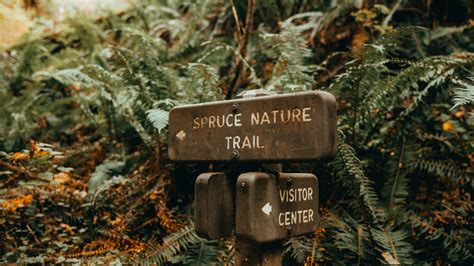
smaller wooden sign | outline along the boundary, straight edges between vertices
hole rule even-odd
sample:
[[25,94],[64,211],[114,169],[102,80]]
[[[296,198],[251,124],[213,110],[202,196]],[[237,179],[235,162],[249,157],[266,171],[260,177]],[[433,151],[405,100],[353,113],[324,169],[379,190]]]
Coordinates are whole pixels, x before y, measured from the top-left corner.
[[320,218],[318,208],[318,182],[316,176],[312,174],[302,173],[280,173],[279,178],[267,173],[253,172],[241,174],[238,178],[236,192],[236,235],[241,238],[260,243],[281,240],[314,232],[318,226]]
[[215,172],[217,173],[204,173],[199,176],[195,183],[195,230],[198,236],[209,239],[216,239],[229,236],[232,232],[234,221],[234,209],[232,188],[229,179],[225,173]]

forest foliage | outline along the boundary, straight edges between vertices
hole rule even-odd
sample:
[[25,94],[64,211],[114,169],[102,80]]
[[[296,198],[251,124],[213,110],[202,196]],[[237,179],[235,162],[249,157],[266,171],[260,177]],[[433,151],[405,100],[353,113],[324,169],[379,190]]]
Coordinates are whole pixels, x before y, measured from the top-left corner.
[[234,260],[234,237],[213,241],[198,238],[193,228],[193,183],[198,174],[209,170],[208,163],[174,164],[167,157],[167,134],[168,112],[173,106],[228,99],[245,90],[261,88],[279,93],[319,89],[331,92],[338,100],[338,145],[336,158],[304,164],[284,163],[284,171],[311,172],[319,177],[321,224],[313,234],[284,241],[284,263],[388,264],[468,264],[474,261],[473,203],[472,198],[474,163],[474,7],[470,1],[288,1],[148,0],[123,13],[92,20],[82,13],[65,21],[65,31],[41,38],[32,35],[27,43],[0,52],[0,262],[128,262],[186,264],[232,264]]

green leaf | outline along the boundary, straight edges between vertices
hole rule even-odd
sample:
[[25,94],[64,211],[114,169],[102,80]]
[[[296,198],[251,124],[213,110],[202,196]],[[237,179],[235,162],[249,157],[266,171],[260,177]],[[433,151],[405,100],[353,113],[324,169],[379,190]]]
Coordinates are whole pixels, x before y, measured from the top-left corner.
[[147,117],[148,119],[159,132],[163,129],[168,125],[169,116],[169,112],[159,109],[152,109],[148,111],[147,112]]

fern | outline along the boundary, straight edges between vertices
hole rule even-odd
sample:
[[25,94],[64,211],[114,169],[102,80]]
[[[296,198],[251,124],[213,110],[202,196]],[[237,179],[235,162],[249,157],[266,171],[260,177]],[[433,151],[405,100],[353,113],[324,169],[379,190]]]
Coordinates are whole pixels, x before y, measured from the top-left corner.
[[99,190],[107,189],[107,187],[103,188],[101,186],[111,186],[107,181],[114,177],[110,175],[114,171],[120,170],[124,165],[123,161],[111,160],[106,162],[96,167],[89,180],[88,185],[88,192],[95,197],[95,193]]
[[152,109],[147,111],[147,117],[149,120],[153,125],[159,132],[166,127],[168,123],[169,113],[163,110],[159,109]]
[[312,243],[312,239],[308,238],[309,237],[301,236],[303,237],[292,238],[288,240],[284,243],[284,248],[285,246],[284,252],[290,256],[294,259],[299,263],[304,263],[308,257],[310,257],[312,253],[313,247],[311,243]]
[[42,79],[53,79],[62,84],[66,86],[77,86],[80,88],[88,89],[98,85],[96,81],[81,72],[80,69],[63,69],[65,70],[60,70],[53,73],[50,73],[42,71],[35,72],[35,74],[31,77]]
[[[470,243],[474,237],[471,231],[464,228],[459,228],[456,230],[446,230],[443,228],[436,227],[436,221],[431,218],[421,218],[412,212],[407,221],[413,226],[416,236],[421,240],[419,244],[425,243],[425,246],[420,246],[421,250],[430,252],[431,256],[425,257],[423,258],[427,261],[442,261],[445,255],[450,261],[459,262],[472,260],[473,256],[471,251],[473,247],[472,243]],[[427,244],[430,243],[438,243],[438,245],[432,247],[432,250]],[[446,254],[435,253],[440,251],[442,249]]]
[[409,147],[406,146],[406,140],[402,140],[401,148],[400,146],[397,156],[399,160],[392,160],[387,163],[386,170],[387,179],[384,184],[383,195],[386,200],[388,209],[394,208],[397,206],[404,205],[406,199],[409,194],[408,174],[407,167],[407,162],[412,158],[413,154]]
[[279,34],[271,34],[267,33],[261,35],[262,41],[261,48],[263,55],[275,61],[275,65],[271,77],[265,86],[269,90],[273,90],[279,92],[291,92],[311,89],[315,82],[313,77],[309,74],[317,67],[312,65],[306,64],[306,60],[311,57],[312,53],[305,44],[301,30],[299,32],[290,22],[287,27],[283,28]]
[[189,63],[187,66],[187,72],[189,76],[189,79],[183,80],[183,84],[180,86],[191,86],[191,84],[195,84],[191,90],[189,94],[190,98],[184,100],[192,102],[199,102],[213,100],[222,100],[222,94],[218,84],[219,79],[218,78],[217,71],[210,66],[200,63]]
[[[194,227],[192,224],[164,238],[163,243],[156,247],[152,253],[147,255],[146,261],[150,261],[161,265],[167,262],[177,263],[194,264],[198,265],[211,263],[213,261],[218,262],[217,257],[222,254],[218,248],[217,241],[209,241],[198,237],[194,231]],[[186,254],[189,250],[193,253]]]
[[68,18],[66,22],[69,25],[63,33],[62,38],[63,42],[67,45],[72,45],[77,41],[87,53],[92,57],[98,50],[101,46],[102,33],[100,29],[86,14],[82,13],[78,13],[75,17]]
[[332,166],[343,185],[350,191],[351,195],[359,200],[361,210],[368,220],[369,223],[376,225],[381,225],[383,222],[383,218],[384,214],[382,209],[378,205],[378,197],[373,188],[372,187],[372,183],[365,175],[360,160],[356,157],[354,149],[345,143],[342,136],[339,136],[338,141],[337,154]]
[[[446,160],[441,161],[425,159],[415,159],[408,165],[412,170],[416,171],[425,172],[440,177],[446,177],[454,181],[457,181],[463,178],[468,177],[464,171],[460,169],[458,165],[452,161]],[[468,178],[467,182],[471,181]]]
[[[359,203],[360,214],[364,220],[369,235],[371,240],[382,256],[385,252],[395,258],[395,260],[410,263],[411,259],[412,247],[404,240],[409,236],[403,231],[394,231],[389,228],[384,226],[386,219],[384,210],[380,207],[378,197],[373,188],[372,183],[365,175],[360,161],[355,155],[353,148],[344,143],[343,137],[341,135],[338,140],[338,151],[335,161],[332,166],[343,186],[347,188],[351,196],[357,199]],[[348,246],[354,248],[358,246],[354,243]],[[350,240],[345,239],[340,243],[345,243]]]
[[[469,104],[473,102],[474,100],[474,85],[466,83],[460,80],[454,79],[456,80],[453,80],[455,84],[459,86],[459,87],[455,89],[454,104],[453,109],[459,106]],[[474,78],[471,77],[469,81],[474,82]]]

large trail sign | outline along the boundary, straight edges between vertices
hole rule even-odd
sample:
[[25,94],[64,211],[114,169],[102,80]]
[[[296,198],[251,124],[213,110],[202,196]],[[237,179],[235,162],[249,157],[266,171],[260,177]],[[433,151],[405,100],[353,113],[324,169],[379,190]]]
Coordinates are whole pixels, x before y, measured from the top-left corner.
[[232,171],[204,173],[197,178],[195,185],[195,230],[198,235],[210,239],[217,239],[229,236],[234,230],[236,237],[236,265],[281,265],[282,249],[280,240],[314,232],[319,224],[318,178],[311,173],[282,173],[282,162],[305,161],[334,156],[336,152],[336,100],[330,93],[317,91],[275,95],[263,90],[247,91],[251,98],[245,98],[233,100],[198,104],[175,107],[171,110],[169,120],[169,137],[168,155],[171,160],[179,161],[236,162],[233,166],[238,166],[240,162],[252,162]]
[[277,95],[190,105],[175,107],[170,111],[169,136],[169,158],[178,161],[227,161],[231,160],[252,161],[298,161],[335,156],[336,106],[334,95],[321,91],[306,92]]

